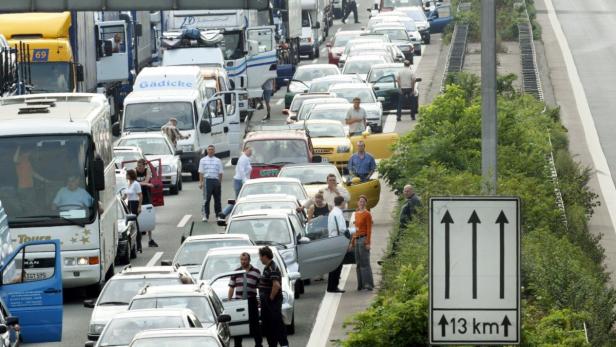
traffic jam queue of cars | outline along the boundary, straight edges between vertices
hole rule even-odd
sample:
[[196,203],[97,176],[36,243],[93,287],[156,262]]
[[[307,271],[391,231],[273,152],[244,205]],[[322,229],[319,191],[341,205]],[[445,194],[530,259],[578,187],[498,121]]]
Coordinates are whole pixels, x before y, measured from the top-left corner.
[[[288,334],[295,333],[295,305],[312,279],[334,271],[344,260],[350,240],[346,233],[330,234],[326,217],[309,218],[305,208],[318,192],[329,188],[328,177],[334,177],[337,189],[348,191],[344,229],[353,224],[351,213],[361,195],[368,197],[368,209],[378,205],[381,187],[377,171],[368,177],[355,177],[348,164],[352,155],[363,148],[377,160],[390,157],[398,134],[385,132],[385,113],[398,109],[397,74],[430,43],[430,24],[439,32],[448,17],[444,4],[430,9],[427,16],[420,5],[392,9],[391,1],[383,0],[364,30],[338,32],[327,44],[329,64],[309,64],[298,66],[292,78],[286,79],[285,109],[286,125],[247,125],[245,132],[240,131],[240,112],[244,110],[245,91],[235,90],[224,69],[222,58],[215,64],[146,67],[137,74],[132,91],[124,100],[122,116],[112,125],[109,101],[101,94],[61,93],[13,96],[0,99],[0,155],[3,165],[0,193],[0,234],[3,242],[0,254],[0,346],[15,346],[20,342],[61,341],[63,288],[86,288],[85,306],[92,309],[85,346],[229,346],[233,338],[251,334],[251,302],[246,296],[230,299],[229,279],[248,276],[245,270],[237,271],[243,254],[255,259],[250,263],[263,273],[264,265],[259,261],[261,248],[268,245],[274,262],[279,265],[282,321]],[[219,234],[185,234],[175,255],[155,266],[131,266],[130,261],[138,256],[143,246],[158,247],[151,234],[156,226],[156,208],[164,206],[164,194],[183,194],[183,174],[199,181],[199,162],[211,144],[235,166],[240,156],[250,148],[250,176],[218,220]],[[359,127],[347,122],[347,114],[358,102],[366,115],[366,123]],[[137,203],[137,191],[142,191],[142,204]],[[5,237],[9,224],[15,233]],[[23,308],[28,306],[36,308],[36,314]]]

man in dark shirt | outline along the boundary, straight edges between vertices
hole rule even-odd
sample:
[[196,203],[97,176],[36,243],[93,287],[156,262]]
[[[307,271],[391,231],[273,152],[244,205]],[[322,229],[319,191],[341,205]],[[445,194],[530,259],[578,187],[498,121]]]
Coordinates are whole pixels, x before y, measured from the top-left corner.
[[399,221],[400,225],[400,229],[404,229],[406,226],[412,219],[417,207],[421,205],[421,202],[419,198],[415,193],[413,188],[410,184],[405,186],[403,190],[403,194],[406,200],[401,208]]
[[273,254],[271,249],[267,246],[259,249],[260,260],[265,266],[258,285],[261,308],[261,319],[263,326],[263,333],[266,337],[269,347],[275,347],[279,344],[283,347],[288,347],[286,331],[282,316],[282,302],[281,273],[279,267],[273,260]]
[[[248,304],[250,335],[254,337],[255,341],[255,347],[262,347],[262,335],[259,323],[259,317],[257,295],[257,287],[261,274],[259,270],[251,265],[251,258],[249,253],[245,252],[240,255],[240,262],[241,266],[234,271],[246,271],[245,275],[237,275],[230,278],[228,295],[228,299],[231,300],[235,291],[235,299],[248,299]],[[234,343],[235,347],[242,347],[242,337],[234,337]]]

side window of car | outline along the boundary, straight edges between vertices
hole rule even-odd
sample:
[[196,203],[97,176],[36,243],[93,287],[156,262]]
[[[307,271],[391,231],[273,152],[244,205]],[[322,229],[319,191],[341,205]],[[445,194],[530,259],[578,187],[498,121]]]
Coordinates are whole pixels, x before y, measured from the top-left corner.
[[305,230],[303,224],[301,223],[296,215],[291,215],[290,218],[291,224],[294,231],[294,236],[300,235],[302,236],[306,236],[305,234]]

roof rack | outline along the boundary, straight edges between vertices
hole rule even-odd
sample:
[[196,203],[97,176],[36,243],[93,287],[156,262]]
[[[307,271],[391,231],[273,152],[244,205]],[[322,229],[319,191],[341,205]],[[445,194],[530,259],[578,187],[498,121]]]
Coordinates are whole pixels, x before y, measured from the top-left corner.
[[147,289],[150,287],[150,283],[147,283],[144,287],[139,290],[139,295],[143,295],[147,293]]
[[221,30],[201,30],[193,28],[194,29],[184,29],[181,31],[172,31],[163,33],[161,41],[164,48],[167,49],[188,48],[195,47],[219,47],[224,46],[223,36]]
[[290,131],[305,130],[304,124],[292,123],[294,124],[278,125],[258,125],[252,126],[247,128],[246,132],[274,132],[278,131],[282,132],[286,131]]
[[44,113],[48,113],[50,112],[49,107],[51,106],[47,105],[29,105],[25,107],[20,107],[18,111],[18,114],[33,114]]
[[40,98],[36,99],[32,98],[33,99],[26,99],[25,102],[27,106],[45,105],[49,107],[55,107],[56,105],[56,99],[48,99]]

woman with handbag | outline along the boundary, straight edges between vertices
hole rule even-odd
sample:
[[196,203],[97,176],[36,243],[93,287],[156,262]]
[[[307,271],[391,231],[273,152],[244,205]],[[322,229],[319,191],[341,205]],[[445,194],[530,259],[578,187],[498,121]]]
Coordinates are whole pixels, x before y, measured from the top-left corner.
[[372,226],[373,223],[370,211],[366,209],[367,201],[367,196],[361,195],[358,200],[358,206],[355,212],[355,223],[356,231],[353,235],[352,246],[354,250],[356,263],[356,270],[358,285],[358,290],[364,290],[372,291],[374,287],[372,271],[370,263],[370,254]]

